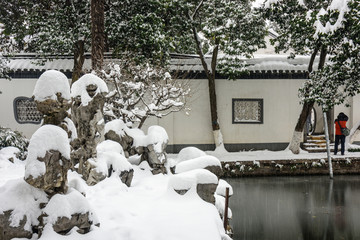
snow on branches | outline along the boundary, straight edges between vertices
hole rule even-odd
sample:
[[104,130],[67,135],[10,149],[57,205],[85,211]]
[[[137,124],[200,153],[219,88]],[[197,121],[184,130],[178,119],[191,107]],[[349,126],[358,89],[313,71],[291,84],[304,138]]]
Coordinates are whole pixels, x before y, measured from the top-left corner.
[[99,74],[101,78],[105,80],[110,89],[110,93],[108,94],[105,106],[105,116],[109,119],[121,119],[128,124],[137,124],[140,129],[149,116],[154,116],[160,118],[169,114],[172,112],[176,112],[184,109],[186,104],[186,99],[190,93],[190,88],[185,80],[173,78],[170,73],[161,67],[157,67],[147,64],[138,65],[131,61],[124,60],[119,63],[113,63],[108,66],[108,69],[103,71]]
[[273,21],[276,29],[279,36],[273,40],[276,50],[292,51],[297,54],[312,54],[312,60],[320,53],[319,68],[316,72],[312,71],[314,61],[309,61],[309,68],[310,78],[298,92],[302,102],[317,102],[326,111],[330,109],[335,105],[346,103],[346,99],[359,93],[360,76],[359,72],[360,54],[358,37],[360,33],[359,20],[360,22],[359,5],[359,1],[353,0],[309,1],[301,1],[296,0],[280,1],[268,0],[265,4],[264,12],[266,17]]

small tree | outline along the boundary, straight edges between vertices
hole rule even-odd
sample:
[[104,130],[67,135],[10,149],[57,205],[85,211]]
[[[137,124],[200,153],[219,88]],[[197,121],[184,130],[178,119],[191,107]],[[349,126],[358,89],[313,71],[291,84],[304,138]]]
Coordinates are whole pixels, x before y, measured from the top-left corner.
[[[191,29],[193,36],[193,41],[197,48],[197,52],[199,56],[208,81],[210,102],[211,118],[211,123],[216,147],[224,147],[222,135],[218,118],[215,81],[217,72],[223,73],[230,78],[234,78],[239,72],[244,71],[244,62],[240,59],[244,57],[249,57],[260,47],[264,47],[265,23],[259,14],[251,9],[250,1],[220,0],[214,0],[208,1],[201,0],[188,3],[189,10],[186,14],[191,25]],[[212,57],[209,65],[205,55]]]
[[312,74],[310,80],[306,82],[300,90],[300,96],[303,101],[315,101],[322,107],[325,112],[337,105],[345,103],[346,107],[350,105],[346,100],[360,93],[360,41],[358,37],[360,33],[360,28],[359,24],[360,18],[360,3],[357,1],[345,1],[343,5],[333,7],[330,5],[323,17],[329,20],[317,27],[317,34],[327,34],[329,39],[338,43],[331,48],[331,54],[328,61],[322,70]]
[[174,112],[182,111],[186,105],[186,99],[190,93],[190,89],[187,84],[187,81],[181,79],[173,78],[165,68],[159,67],[154,67],[148,64],[138,65],[131,61],[121,61],[120,64],[110,64],[108,71],[103,71],[100,75],[112,89],[107,98],[105,108],[105,114],[108,119],[121,119],[126,123],[137,124],[140,129],[148,117],[153,116],[160,118]]
[[[298,154],[300,150],[300,143],[302,138],[302,134],[306,120],[316,100],[312,97],[314,93],[314,86],[324,86],[324,83],[318,82],[319,76],[328,71],[323,69],[325,65],[327,55],[337,54],[335,49],[343,37],[342,35],[333,34],[342,26],[343,17],[346,10],[346,0],[343,5],[336,4],[340,1],[317,1],[313,0],[307,1],[294,0],[284,1],[273,1],[267,0],[264,5],[265,16],[275,24],[276,30],[280,35],[272,41],[277,51],[290,51],[290,57],[295,57],[296,54],[307,55],[311,55],[308,67],[308,72],[313,74],[310,75],[310,80],[305,83],[300,93],[303,97],[303,107],[294,130],[293,136],[289,145],[289,148],[293,153]],[[312,73],[315,59],[319,53],[318,73]],[[329,85],[330,81],[325,84]]]

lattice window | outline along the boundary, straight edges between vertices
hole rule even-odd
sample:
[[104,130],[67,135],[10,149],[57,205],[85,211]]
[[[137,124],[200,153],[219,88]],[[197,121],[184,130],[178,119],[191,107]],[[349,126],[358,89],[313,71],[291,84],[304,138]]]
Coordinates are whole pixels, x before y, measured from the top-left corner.
[[232,105],[233,117],[233,123],[238,123],[259,124],[263,123],[263,99],[233,99]]
[[36,104],[33,100],[33,99],[25,97],[16,97],[14,101],[14,113],[16,121],[21,124],[27,123],[40,124],[40,123],[42,119],[42,115],[37,109]]

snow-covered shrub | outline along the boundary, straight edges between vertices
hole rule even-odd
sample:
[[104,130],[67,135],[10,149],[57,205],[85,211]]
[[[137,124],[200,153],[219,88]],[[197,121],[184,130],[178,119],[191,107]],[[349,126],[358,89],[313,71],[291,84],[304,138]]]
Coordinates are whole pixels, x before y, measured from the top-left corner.
[[26,158],[27,154],[27,149],[29,142],[30,141],[19,132],[17,131],[12,131],[12,130],[8,128],[0,127],[0,149],[11,146],[18,148],[20,151],[19,155],[19,159],[23,160]]
[[186,81],[172,77],[166,68],[153,66],[149,64],[138,65],[131,61],[124,60],[118,64],[109,64],[108,70],[100,72],[100,77],[104,79],[110,88],[110,92],[107,98],[105,106],[105,114],[107,118],[111,120],[116,119],[120,119],[128,124],[135,125],[141,128],[147,118],[153,116],[160,118],[174,112],[180,111],[184,109],[186,104],[186,98],[190,93],[190,89]]

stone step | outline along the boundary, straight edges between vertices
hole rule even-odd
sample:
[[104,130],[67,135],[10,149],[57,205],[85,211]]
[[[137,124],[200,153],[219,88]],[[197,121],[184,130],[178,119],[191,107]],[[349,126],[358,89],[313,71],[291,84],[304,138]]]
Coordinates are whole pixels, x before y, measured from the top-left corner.
[[325,138],[324,140],[307,140],[307,143],[326,143],[326,142]]
[[[328,150],[325,148],[309,148],[304,150],[308,151],[310,153],[318,153],[325,152]],[[334,152],[334,149],[332,148],[330,148],[330,152]]]
[[[316,147],[321,148],[325,148],[326,146],[326,142],[318,142],[314,143],[304,143],[303,146],[305,148],[312,148]],[[332,147],[335,145],[331,143],[330,146],[331,147]]]
[[307,135],[307,140],[325,140],[325,135],[309,135],[308,137]]

